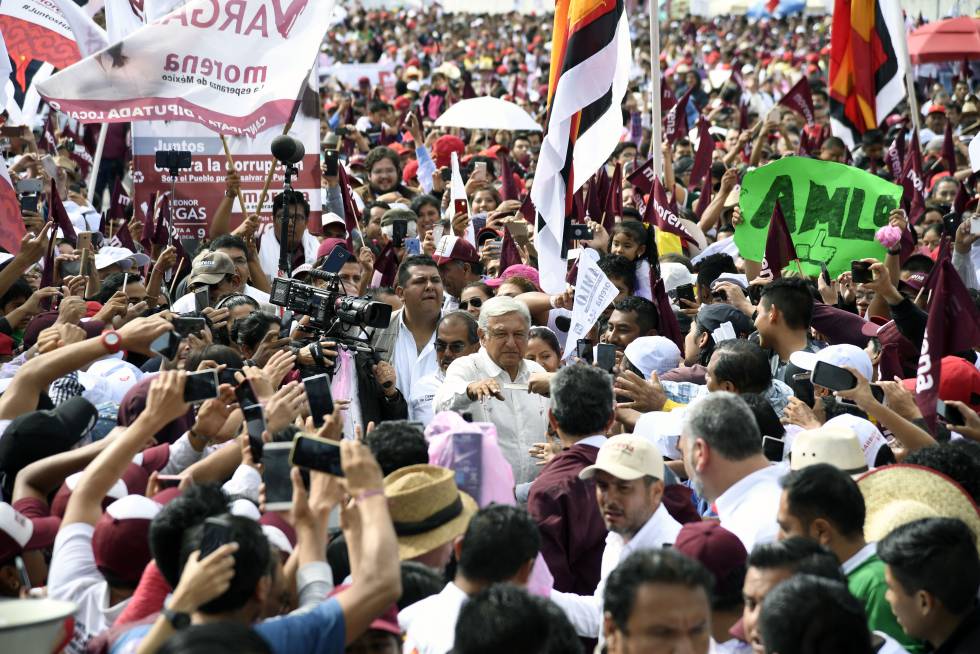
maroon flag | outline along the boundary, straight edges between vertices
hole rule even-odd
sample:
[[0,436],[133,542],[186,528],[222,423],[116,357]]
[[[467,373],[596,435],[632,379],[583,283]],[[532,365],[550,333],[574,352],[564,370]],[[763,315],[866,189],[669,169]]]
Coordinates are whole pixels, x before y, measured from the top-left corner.
[[169,245],[171,219],[170,221],[171,210],[169,193],[165,193],[159,198],[154,210],[156,220],[154,229],[151,239],[151,244],[165,247]]
[[54,124],[54,110],[50,110],[48,114],[43,126],[42,135],[42,144],[49,155],[53,157],[57,155],[57,141],[56,132]]
[[622,164],[617,162],[612,178],[610,179],[604,203],[604,215],[603,226],[610,234],[615,222],[617,216],[622,216],[623,212],[622,179]]
[[710,174],[705,176],[702,184],[700,193],[697,204],[694,210],[695,215],[700,219],[710,204],[713,185],[713,181]]
[[63,238],[73,241],[77,238],[76,233],[66,210],[58,193],[56,182],[52,178],[50,188],[50,219],[54,224],[56,230],[60,228],[63,234]]
[[966,207],[970,197],[966,189],[966,183],[960,181],[957,193],[952,204],[952,211],[961,214],[966,210]]
[[731,72],[730,81],[734,84],[738,86],[740,90],[744,88],[744,81],[742,77],[741,70],[742,64],[736,59],[731,62]]
[[669,112],[677,103],[676,97],[669,85],[662,79],[661,86],[661,112]]
[[772,279],[780,278],[782,271],[792,260],[799,259],[778,199],[775,204],[772,217],[770,222],[760,276],[764,277],[767,269]]
[[901,180],[905,154],[905,142],[903,133],[899,133],[894,140],[886,152],[885,159],[894,180]]
[[738,105],[739,115],[739,130],[743,131],[749,129],[749,103],[740,100]]
[[643,193],[648,194],[652,191],[654,181],[656,177],[654,170],[653,159],[652,157],[642,165],[638,167],[627,177],[627,181]]
[[148,252],[152,250],[155,224],[155,218],[157,214],[155,209],[157,201],[157,192],[153,191],[149,195],[146,206],[141,239],[141,244],[144,250]]
[[915,400],[930,429],[935,429],[936,410],[941,374],[941,361],[943,357],[956,352],[970,350],[980,344],[980,314],[961,279],[952,264],[949,250],[946,246],[941,248],[939,260],[926,285],[931,294],[927,324],[922,343],[917,375]]
[[472,83],[472,75],[468,70],[462,74],[463,80],[463,86],[461,92],[462,99],[469,99],[477,97],[477,94]]
[[916,224],[924,212],[924,196],[925,188],[921,154],[918,131],[914,129],[900,176],[900,182],[903,187],[902,203],[906,208],[911,224]]
[[379,286],[384,287],[392,287],[395,283],[399,264],[396,253],[394,249],[393,242],[389,240],[380,253],[374,270],[381,275],[380,279]]
[[572,210],[572,214],[573,222],[584,222],[586,215],[584,190],[584,186],[578,189],[573,195]]
[[122,185],[121,179],[117,178],[113,187],[110,199],[109,214],[109,218],[114,219],[121,219],[125,217],[125,208],[131,205],[132,200]]
[[801,156],[810,156],[811,152],[810,137],[805,129],[800,132],[798,151],[797,154]]
[[351,194],[352,193],[349,179],[344,166],[339,164],[338,169],[338,182],[341,193],[344,209],[344,217],[347,234],[346,244],[349,252],[354,252],[353,240],[352,239],[354,231],[359,229],[360,219],[360,214],[354,201]]
[[653,286],[653,298],[657,306],[659,318],[659,335],[663,336],[673,341],[683,352],[685,336],[681,331],[679,324],[673,310],[669,299],[666,293],[664,283],[662,279],[657,279]]
[[531,225],[535,225],[536,219],[536,210],[531,199],[530,194],[527,194],[522,203],[519,209],[518,214],[523,217],[526,222]]
[[589,189],[586,200],[587,213],[591,220],[598,222],[603,220],[604,205],[606,196],[608,194],[609,178],[603,164],[592,177],[589,184]]
[[[666,114],[664,118],[664,138],[672,145],[680,138],[686,135],[688,131],[687,118],[687,106],[689,99],[694,87],[692,85],[681,97],[677,102]],[[650,147],[657,147],[655,144]]]
[[643,217],[643,222],[654,225],[658,228],[674,234],[691,243],[696,243],[695,239],[687,232],[677,215],[676,210],[672,210],[671,203],[666,196],[666,192],[659,179],[655,179],[647,207]]
[[691,189],[700,184],[706,175],[710,182],[710,171],[715,143],[713,138],[710,133],[708,124],[703,115],[699,115],[698,124],[698,136],[699,142],[689,180],[688,188]]
[[505,228],[502,239],[499,264],[498,279],[506,269],[511,266],[522,263],[522,258],[509,230]]
[[955,145],[952,130],[952,124],[950,120],[945,120],[946,123],[942,148],[942,158],[950,175],[954,174],[957,170]]
[[812,98],[810,85],[808,79],[804,76],[781,98],[778,104],[786,107],[802,115],[809,126],[814,124],[814,107]]
[[127,248],[133,252],[137,252],[139,251],[131,235],[128,223],[123,223],[116,232],[113,237],[112,242],[117,242],[119,246]]
[[509,153],[502,149],[498,153],[498,160],[501,173],[501,187],[500,191],[502,200],[518,200],[520,195],[510,163],[510,158]]

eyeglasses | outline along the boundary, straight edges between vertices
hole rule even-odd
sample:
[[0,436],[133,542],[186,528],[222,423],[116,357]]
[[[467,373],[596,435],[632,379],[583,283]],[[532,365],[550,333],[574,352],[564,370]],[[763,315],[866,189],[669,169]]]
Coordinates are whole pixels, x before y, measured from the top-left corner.
[[455,354],[461,354],[466,349],[467,345],[466,343],[459,341],[454,342],[450,344],[437,339],[434,344],[435,350],[440,352],[448,350]]
[[462,310],[467,310],[471,306],[475,308],[481,308],[483,301],[481,298],[472,298],[468,300],[462,300],[459,304],[459,308]]

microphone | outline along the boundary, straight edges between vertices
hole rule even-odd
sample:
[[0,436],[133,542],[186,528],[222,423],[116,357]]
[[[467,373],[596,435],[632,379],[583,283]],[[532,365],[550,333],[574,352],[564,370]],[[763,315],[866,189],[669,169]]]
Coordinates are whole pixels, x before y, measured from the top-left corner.
[[274,158],[287,165],[292,165],[298,163],[305,155],[305,148],[302,142],[295,138],[288,135],[281,135],[274,138],[271,145],[271,152]]

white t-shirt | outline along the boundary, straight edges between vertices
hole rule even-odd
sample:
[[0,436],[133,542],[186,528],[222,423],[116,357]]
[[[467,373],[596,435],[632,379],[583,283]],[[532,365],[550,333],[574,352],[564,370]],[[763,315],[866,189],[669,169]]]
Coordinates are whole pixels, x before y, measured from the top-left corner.
[[[188,293],[174,301],[172,305],[172,310],[177,313],[181,313],[194,312],[196,308],[195,298],[193,293]],[[244,291],[245,295],[254,299],[261,305],[266,305],[270,306],[270,295],[256,288],[246,284]]]
[[454,643],[455,627],[461,607],[469,597],[453,582],[449,582],[439,594],[428,597],[400,611],[398,615],[399,626],[406,635],[402,652],[416,654],[445,654],[453,649]]
[[109,607],[110,594],[108,584],[97,568],[92,547],[92,540],[95,528],[87,523],[73,523],[61,528],[56,537],[48,577],[48,594],[50,598],[75,602],[78,607],[75,613],[75,632],[65,651],[75,654],[84,654],[87,641],[109,628],[128,603],[129,599]]
[[435,373],[427,375],[417,380],[411,387],[411,395],[408,401],[409,420],[422,423],[426,425],[430,422],[434,414],[432,405],[436,392],[445,380],[445,374],[440,368]]

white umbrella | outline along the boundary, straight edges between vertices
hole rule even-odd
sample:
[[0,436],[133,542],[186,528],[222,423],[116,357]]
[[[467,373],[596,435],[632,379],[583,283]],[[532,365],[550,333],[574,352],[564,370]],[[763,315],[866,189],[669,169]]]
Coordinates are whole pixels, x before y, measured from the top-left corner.
[[498,98],[486,96],[459,101],[455,103],[434,122],[437,127],[459,127],[471,129],[496,129],[520,131],[542,131],[542,129],[528,113],[516,104]]

